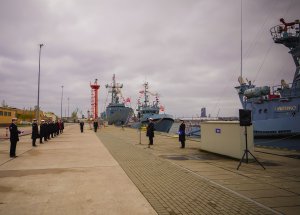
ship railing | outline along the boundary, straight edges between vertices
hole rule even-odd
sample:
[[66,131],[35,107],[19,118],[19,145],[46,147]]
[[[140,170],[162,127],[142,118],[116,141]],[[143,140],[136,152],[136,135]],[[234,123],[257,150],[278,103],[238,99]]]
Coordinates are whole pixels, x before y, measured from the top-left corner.
[[292,83],[286,83],[285,86],[281,85],[278,85],[272,86],[272,91],[273,93],[279,91],[283,89],[291,89],[292,87]]
[[275,93],[279,92],[281,98],[288,97],[299,97],[300,95],[300,88],[298,88],[292,87],[292,83],[288,83],[290,84],[286,84],[286,86],[278,85],[273,86],[272,89],[272,94],[277,94]]
[[284,38],[293,37],[300,37],[300,32],[299,27],[300,29],[300,24],[298,23],[294,24],[296,25],[290,26],[284,27],[286,26],[282,24],[278,25],[277,25],[271,28],[270,31],[272,37],[275,42],[280,39]]

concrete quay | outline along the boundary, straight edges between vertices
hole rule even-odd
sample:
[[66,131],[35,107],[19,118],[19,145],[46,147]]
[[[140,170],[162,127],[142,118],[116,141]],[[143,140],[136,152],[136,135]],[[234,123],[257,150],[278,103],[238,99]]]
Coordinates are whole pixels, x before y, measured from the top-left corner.
[[295,152],[256,148],[255,155],[266,168],[264,171],[257,163],[243,163],[239,170],[235,170],[240,161],[199,150],[202,142],[188,140],[185,149],[179,148],[179,143],[176,137],[163,134],[156,134],[153,147],[148,148],[147,139],[142,131],[140,145],[138,130],[111,126],[102,128],[96,133],[86,128],[84,133],[80,133],[78,124],[66,127],[65,132],[61,135],[35,148],[31,147],[30,135],[21,137],[17,147],[17,159],[10,159],[8,154],[9,146],[8,140],[0,140],[0,214],[160,214],[164,215],[195,214],[300,214],[300,161],[291,157],[300,153]]
[[55,215],[60,214],[64,215],[101,214],[134,214],[138,215],[143,214],[157,214],[108,151],[97,137],[93,131],[86,129],[84,133],[80,133],[79,125],[66,126],[63,134],[43,144],[38,144],[38,147],[31,147],[31,142],[30,135],[22,136],[17,146],[17,153],[18,157],[14,159],[9,159],[9,140],[0,141],[0,215],[16,215],[20,214],[25,215]]

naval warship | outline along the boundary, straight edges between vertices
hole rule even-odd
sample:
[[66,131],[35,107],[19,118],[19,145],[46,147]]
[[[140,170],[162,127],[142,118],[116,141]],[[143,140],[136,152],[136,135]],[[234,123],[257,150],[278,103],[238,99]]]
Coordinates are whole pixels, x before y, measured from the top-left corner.
[[285,46],[288,48],[296,66],[296,71],[295,71],[292,83],[286,83],[286,81],[282,79],[280,84],[276,86],[260,86],[258,87],[254,85],[249,81],[245,82],[241,76],[238,80],[240,85],[236,87],[241,103],[244,109],[252,110],[252,119],[254,130],[254,137],[265,136],[296,136],[300,134],[300,65],[300,45],[299,20],[290,23],[286,23],[283,18],[279,20],[283,23],[269,29],[274,42]]
[[[137,107],[138,117],[139,121],[132,124],[133,129],[134,128],[139,128],[144,125],[147,125],[149,121],[149,118],[152,118],[154,123],[154,127],[156,131],[165,132],[169,132],[169,131],[172,126],[174,122],[174,120],[173,116],[168,114],[162,113],[160,113],[160,111],[164,111],[164,107],[160,105],[158,94],[151,93],[148,88],[149,88],[148,82],[143,83],[144,89],[138,93],[140,93],[140,98],[139,97],[138,104],[138,109]],[[150,95],[155,96],[155,100],[150,103],[149,96]],[[141,97],[143,97],[145,101],[141,102],[140,101]]]
[[[107,83],[106,87],[110,90],[107,92],[111,94],[111,101],[107,107],[106,106],[106,110],[102,115],[102,116],[108,123],[110,125],[114,124],[115,125],[123,125],[127,124],[133,113],[133,109],[129,107],[126,107],[125,104],[127,102],[123,97],[121,92],[121,88],[123,88],[123,84],[116,83],[115,77],[114,73],[112,82],[109,86]],[[121,102],[120,100],[120,96],[122,100]]]

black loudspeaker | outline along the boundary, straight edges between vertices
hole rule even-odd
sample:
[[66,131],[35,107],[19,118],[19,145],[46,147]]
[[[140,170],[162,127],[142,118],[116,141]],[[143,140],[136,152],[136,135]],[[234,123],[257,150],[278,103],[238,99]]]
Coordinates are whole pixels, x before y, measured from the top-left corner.
[[239,114],[240,126],[248,126],[252,125],[251,114],[251,110],[239,109]]

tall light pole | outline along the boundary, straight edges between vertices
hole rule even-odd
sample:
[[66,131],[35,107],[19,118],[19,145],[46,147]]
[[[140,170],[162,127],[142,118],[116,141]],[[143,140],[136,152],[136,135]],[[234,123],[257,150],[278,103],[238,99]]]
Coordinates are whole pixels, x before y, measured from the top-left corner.
[[67,98],[68,100],[68,113],[67,117],[69,118],[69,97]]
[[63,86],[64,88],[63,84],[61,87],[62,88],[61,101],[61,121],[62,119],[62,108],[63,94]]
[[38,93],[37,106],[36,117],[38,125],[40,123],[39,118],[39,103],[40,87],[40,64],[41,52],[42,46],[45,44],[39,44],[40,47],[39,52],[39,66],[38,81]]

